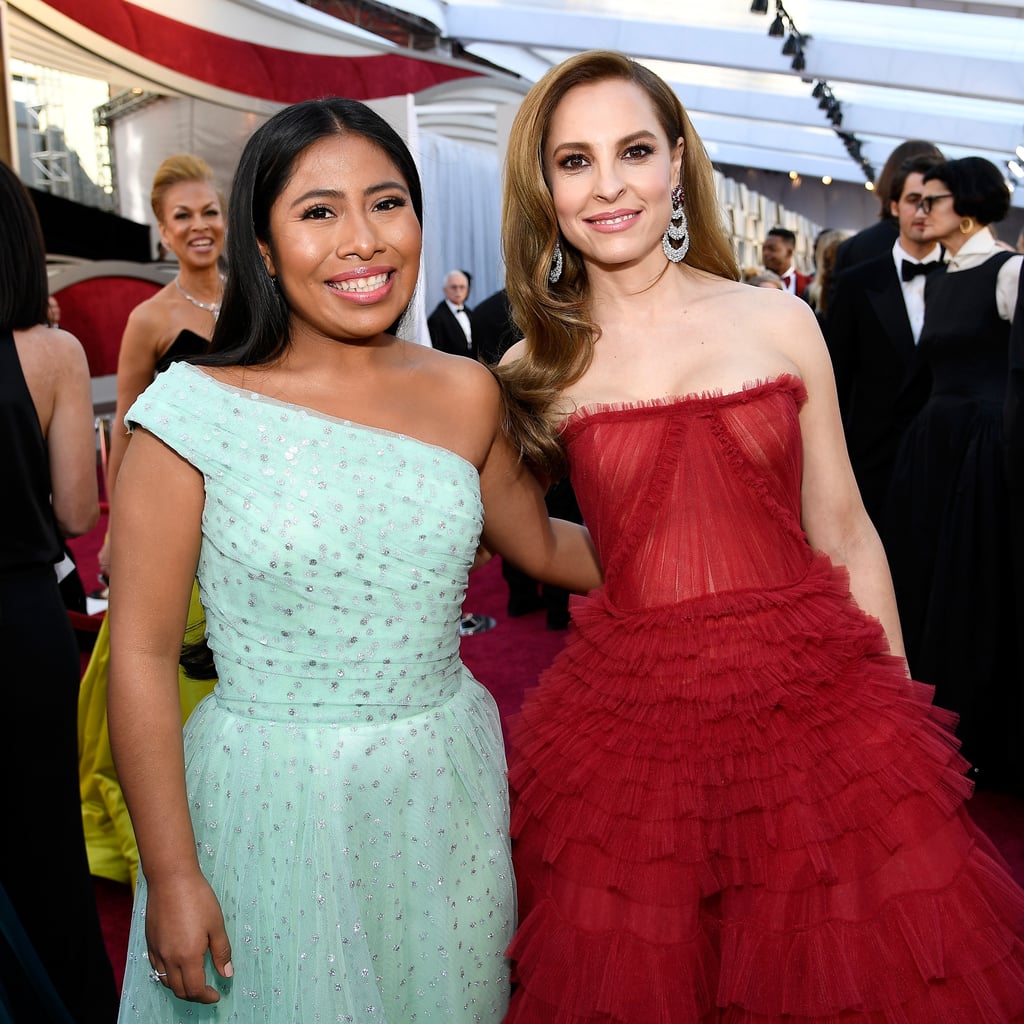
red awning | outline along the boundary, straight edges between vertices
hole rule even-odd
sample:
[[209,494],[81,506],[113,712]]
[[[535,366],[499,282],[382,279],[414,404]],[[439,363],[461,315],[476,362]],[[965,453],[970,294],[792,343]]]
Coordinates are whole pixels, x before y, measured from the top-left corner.
[[[175,3],[173,17],[125,0],[10,0],[11,6],[89,51],[152,80],[155,65],[171,73],[169,85],[175,93],[193,91],[182,87],[181,76],[203,86],[281,104],[324,95],[340,95],[365,100],[416,92],[442,83],[479,74],[465,65],[404,50],[340,21],[294,3],[309,20],[303,25],[293,11],[277,20],[272,4],[243,6],[228,0],[202,0],[201,4]],[[211,30],[211,26],[222,26],[231,21],[240,28],[238,37]],[[270,40],[295,47],[289,48],[268,44]],[[194,94],[206,94],[201,87]]]

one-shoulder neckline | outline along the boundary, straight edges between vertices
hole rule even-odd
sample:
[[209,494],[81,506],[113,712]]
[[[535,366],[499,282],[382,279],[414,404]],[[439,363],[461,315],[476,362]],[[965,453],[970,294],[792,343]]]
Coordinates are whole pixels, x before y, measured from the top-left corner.
[[263,403],[302,414],[308,417],[352,429],[362,430],[368,433],[401,440],[447,455],[470,469],[479,480],[479,471],[471,462],[450,449],[411,435],[335,416],[314,408],[274,398],[263,393],[219,380],[196,365],[186,362],[175,362],[161,375],[167,378],[186,369],[217,388],[249,399],[255,403]]
[[652,398],[618,402],[588,402],[578,407],[565,418],[564,427],[597,415],[654,411],[685,405],[695,405],[743,403],[775,391],[789,390],[801,395],[806,395],[803,381],[797,374],[785,372],[774,376],[745,382],[740,388],[732,391],[714,388]]

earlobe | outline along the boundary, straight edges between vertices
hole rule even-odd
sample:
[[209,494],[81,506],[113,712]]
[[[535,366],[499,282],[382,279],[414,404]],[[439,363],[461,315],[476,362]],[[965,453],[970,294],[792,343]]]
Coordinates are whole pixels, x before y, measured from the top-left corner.
[[272,279],[276,276],[276,272],[271,254],[268,246],[264,243],[258,243],[261,255],[268,274]]

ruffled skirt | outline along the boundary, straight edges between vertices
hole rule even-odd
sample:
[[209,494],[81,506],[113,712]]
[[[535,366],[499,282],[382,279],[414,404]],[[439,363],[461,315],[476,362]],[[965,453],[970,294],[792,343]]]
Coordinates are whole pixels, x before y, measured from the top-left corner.
[[931,689],[906,678],[901,660],[891,657],[880,625],[852,604],[845,575],[819,557],[801,582],[778,590],[717,595],[668,608],[621,612],[601,593],[576,607],[571,641],[512,724],[513,853],[520,891],[521,926],[510,948],[516,985],[507,1022],[547,1024],[593,1021],[639,1024],[798,1024],[993,1024],[1024,1019],[1024,897],[997,852],[962,810],[970,789],[952,732],[954,717],[931,705]]

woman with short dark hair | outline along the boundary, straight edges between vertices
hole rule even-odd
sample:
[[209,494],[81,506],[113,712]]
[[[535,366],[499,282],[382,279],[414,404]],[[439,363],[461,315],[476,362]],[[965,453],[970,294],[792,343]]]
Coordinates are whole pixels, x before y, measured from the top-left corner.
[[939,164],[926,172],[915,225],[924,240],[940,241],[946,250],[947,272],[929,277],[926,289],[926,313],[917,355],[932,371],[931,395],[906,432],[895,463],[884,528],[910,666],[915,677],[936,687],[936,703],[959,714],[958,736],[980,786],[1024,789],[1024,709],[1017,637],[1024,627],[1015,611],[1024,582],[1014,573],[1010,549],[1013,528],[1005,469],[1003,411],[1009,376],[1009,338],[1024,257],[1000,246],[988,226],[1005,218],[1011,200],[1001,172],[983,157],[968,157]]

